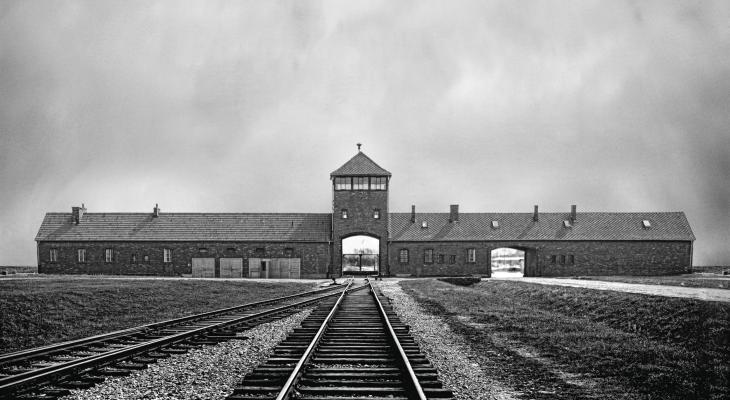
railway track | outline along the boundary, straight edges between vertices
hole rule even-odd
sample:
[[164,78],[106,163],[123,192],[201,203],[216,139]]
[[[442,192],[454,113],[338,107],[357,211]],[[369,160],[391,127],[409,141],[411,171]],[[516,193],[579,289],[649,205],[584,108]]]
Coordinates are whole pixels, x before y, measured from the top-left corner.
[[408,327],[401,323],[387,301],[369,282],[366,290],[354,292],[343,292],[337,300],[332,299],[322,303],[283,342],[278,345],[269,359],[244,377],[228,400],[294,399],[311,400],[393,400],[445,398],[452,398],[452,391],[443,388],[437,377],[437,371],[420,351],[419,347],[409,333]]
[[183,354],[193,347],[218,343],[222,341],[247,338],[237,335],[238,332],[263,323],[292,314],[305,307],[340,296],[342,292],[361,289],[365,287],[352,287],[350,282],[346,288],[334,287],[277,298],[180,318],[72,341],[0,355],[0,399],[53,399],[69,394],[71,389],[88,388],[110,376],[128,376],[133,370],[144,369],[149,364],[173,354]]

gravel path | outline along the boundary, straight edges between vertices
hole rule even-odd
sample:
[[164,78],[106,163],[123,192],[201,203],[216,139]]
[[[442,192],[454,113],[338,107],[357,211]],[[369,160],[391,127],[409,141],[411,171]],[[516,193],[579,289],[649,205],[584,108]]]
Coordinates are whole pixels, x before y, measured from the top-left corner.
[[468,344],[458,335],[452,332],[449,326],[438,317],[427,313],[410,296],[403,292],[396,279],[387,279],[376,283],[385,295],[390,298],[393,306],[401,320],[410,327],[411,332],[428,358],[438,370],[440,379],[445,386],[454,392],[455,399],[471,400],[490,399],[507,400],[517,398],[517,394],[488,378],[477,362],[478,358],[471,350]]
[[63,397],[62,400],[140,399],[220,399],[230,394],[246,373],[252,371],[254,367],[266,360],[277,344],[286,337],[290,330],[300,325],[301,321],[309,315],[310,311],[304,311],[285,318],[261,325],[239,334],[248,337],[248,340],[237,340],[220,343],[214,346],[205,346],[191,350],[186,354],[176,355],[149,365],[147,369],[135,372],[126,377],[108,379],[103,383],[86,390],[76,390],[69,396]]
[[638,284],[618,282],[585,280],[558,278],[529,278],[490,278],[500,280],[511,280],[548,285],[554,285],[593,289],[618,291],[660,296],[690,298],[709,301],[730,302],[730,290],[724,289],[700,288],[695,288],[676,286],[660,285]]

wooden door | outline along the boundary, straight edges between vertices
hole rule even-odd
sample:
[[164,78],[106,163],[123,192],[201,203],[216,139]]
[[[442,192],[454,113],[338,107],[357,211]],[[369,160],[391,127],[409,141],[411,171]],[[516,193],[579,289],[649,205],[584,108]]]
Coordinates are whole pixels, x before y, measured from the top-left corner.
[[259,258],[250,258],[249,261],[249,278],[260,278],[261,276],[260,267],[261,269],[261,259]]
[[205,278],[215,278],[215,258],[192,258],[192,277]]
[[220,258],[220,278],[242,278],[242,258]]

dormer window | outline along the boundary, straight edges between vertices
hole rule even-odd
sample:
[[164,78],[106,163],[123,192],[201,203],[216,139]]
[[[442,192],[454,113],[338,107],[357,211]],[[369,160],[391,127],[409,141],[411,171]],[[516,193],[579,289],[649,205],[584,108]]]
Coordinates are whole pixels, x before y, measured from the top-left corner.
[[564,227],[567,228],[572,228],[572,226],[571,221],[567,220],[564,220],[563,223]]
[[342,209],[341,212],[341,218],[343,219],[347,219],[348,217],[348,210],[346,209]]
[[422,221],[422,229],[424,229],[428,228],[428,224],[427,221]]
[[492,228],[495,229],[499,229],[500,225],[499,226],[499,221],[495,220],[494,219],[491,223]]
[[649,220],[643,220],[642,223],[644,229],[649,229],[651,228],[651,224]]

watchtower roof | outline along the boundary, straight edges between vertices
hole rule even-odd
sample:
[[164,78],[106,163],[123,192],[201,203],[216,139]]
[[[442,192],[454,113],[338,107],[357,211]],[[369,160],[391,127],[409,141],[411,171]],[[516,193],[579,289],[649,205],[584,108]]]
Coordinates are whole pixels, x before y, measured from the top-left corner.
[[361,151],[360,150],[357,154],[335,171],[331,173],[331,177],[350,176],[385,176],[390,177],[391,173],[381,167]]

